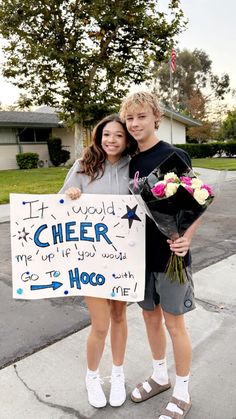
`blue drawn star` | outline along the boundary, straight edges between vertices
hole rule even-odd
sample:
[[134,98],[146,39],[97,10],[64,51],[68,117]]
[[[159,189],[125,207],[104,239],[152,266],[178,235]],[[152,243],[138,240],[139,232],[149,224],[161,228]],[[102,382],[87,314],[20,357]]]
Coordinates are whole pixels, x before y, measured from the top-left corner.
[[129,224],[129,228],[133,227],[132,226],[133,221],[136,220],[141,222],[141,219],[137,216],[136,212],[138,205],[134,206],[136,207],[131,208],[127,205],[126,204],[127,213],[120,218],[124,219],[128,219]]

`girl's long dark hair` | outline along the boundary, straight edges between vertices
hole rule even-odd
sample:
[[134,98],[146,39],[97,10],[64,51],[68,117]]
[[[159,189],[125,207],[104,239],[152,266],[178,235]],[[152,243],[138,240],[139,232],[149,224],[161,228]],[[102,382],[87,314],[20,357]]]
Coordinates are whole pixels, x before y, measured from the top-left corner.
[[106,124],[110,122],[118,122],[124,128],[126,136],[127,142],[127,146],[123,153],[123,156],[127,155],[127,154],[131,156],[134,155],[138,148],[136,140],[129,134],[125,125],[117,114],[112,114],[102,119],[94,128],[92,134],[92,142],[84,151],[82,158],[80,162],[80,168],[79,173],[84,173],[90,177],[92,181],[99,177],[103,176],[104,170],[104,164],[107,156],[101,145],[102,137],[103,130]]

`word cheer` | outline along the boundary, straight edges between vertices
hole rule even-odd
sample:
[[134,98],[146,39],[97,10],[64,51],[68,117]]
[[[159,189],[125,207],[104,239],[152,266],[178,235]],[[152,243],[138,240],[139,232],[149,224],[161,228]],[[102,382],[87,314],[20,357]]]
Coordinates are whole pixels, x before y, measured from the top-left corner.
[[[94,226],[92,222],[82,222],[78,223],[75,221],[71,221],[64,224],[59,223],[50,227],[47,224],[44,224],[37,228],[34,235],[34,243],[39,247],[47,247],[51,244],[55,244],[72,241],[79,241],[100,242],[101,237],[109,244],[113,244],[109,238],[106,233],[108,232],[108,227],[103,223],[96,223]],[[51,243],[45,239],[43,233],[48,233],[48,228],[50,228],[51,239]],[[77,229],[72,228],[77,225]]]

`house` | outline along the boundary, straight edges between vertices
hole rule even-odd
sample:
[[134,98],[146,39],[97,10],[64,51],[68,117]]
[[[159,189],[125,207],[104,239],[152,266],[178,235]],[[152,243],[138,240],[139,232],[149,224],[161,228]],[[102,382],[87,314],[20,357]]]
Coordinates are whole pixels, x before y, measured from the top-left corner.
[[[49,163],[49,159],[47,141],[50,135],[61,138],[63,147],[70,151],[71,157],[68,163],[73,163],[74,149],[73,130],[65,127],[54,111],[41,112],[28,112],[6,111],[0,111],[0,170],[13,169],[17,168],[16,158],[16,154],[26,152],[35,152],[39,154],[39,158],[46,167]],[[199,122],[175,112],[165,109],[164,114],[158,132],[158,137],[163,140],[171,143],[171,132],[174,144],[182,144],[186,142],[186,127],[191,126],[198,126],[202,124]]]
[[72,132],[63,127],[55,113],[33,112],[1,111],[0,114],[0,170],[11,169],[18,168],[16,161],[16,154],[26,152],[35,152],[39,154],[39,158],[45,162],[45,166],[49,161],[47,141],[50,135],[61,138],[64,145],[69,147],[73,134]]
[[[167,142],[175,144],[186,144],[186,133],[187,127],[194,127],[201,126],[202,123],[187,116],[171,110],[165,107],[161,122],[157,132],[158,138]],[[172,136],[172,141],[170,140]]]

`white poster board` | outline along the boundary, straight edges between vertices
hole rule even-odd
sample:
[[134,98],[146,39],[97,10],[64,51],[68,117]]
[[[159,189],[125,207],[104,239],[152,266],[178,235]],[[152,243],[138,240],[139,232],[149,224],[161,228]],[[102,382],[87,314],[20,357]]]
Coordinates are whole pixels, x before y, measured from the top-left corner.
[[113,299],[124,301],[142,301],[144,296],[145,272],[145,214],[133,195],[103,195],[83,194],[78,200],[72,200],[63,194],[45,195],[10,194],[11,239],[12,259],[13,298],[22,299],[35,299],[81,295]]

